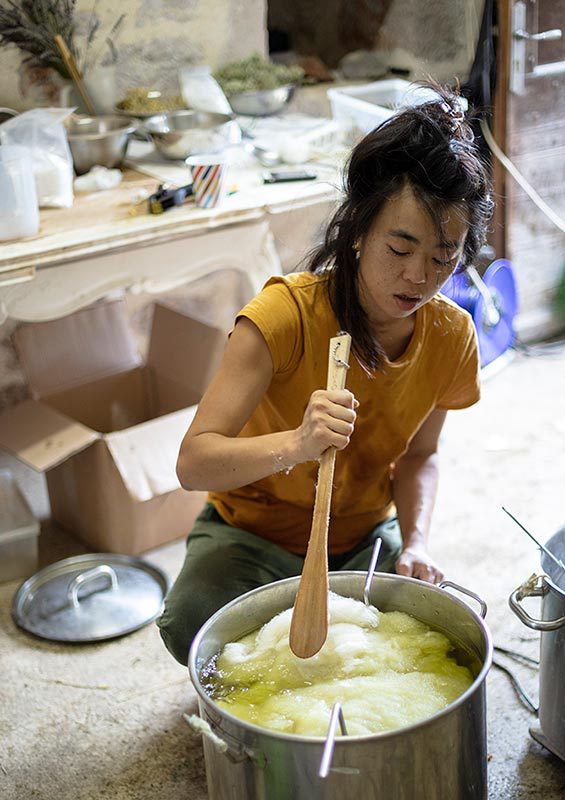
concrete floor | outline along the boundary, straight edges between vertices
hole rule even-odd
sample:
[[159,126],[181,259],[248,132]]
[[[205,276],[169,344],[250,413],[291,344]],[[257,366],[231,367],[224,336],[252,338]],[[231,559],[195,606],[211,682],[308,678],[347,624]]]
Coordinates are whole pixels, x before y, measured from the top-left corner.
[[[207,793],[201,743],[183,721],[182,714],[196,712],[195,696],[186,672],[167,655],[154,624],[119,640],[91,646],[65,646],[36,639],[13,626],[9,606],[19,582],[0,584],[0,796],[5,800],[134,800],[205,800]],[[441,484],[432,537],[432,552],[442,564],[448,578],[477,592],[489,605],[487,620],[497,645],[536,657],[539,635],[520,623],[507,607],[509,593],[540,566],[536,546],[500,511],[503,503],[543,541],[564,524],[563,493],[565,474],[565,349],[554,355],[533,358],[520,356],[484,384],[482,402],[474,408],[449,414],[443,443]],[[506,676],[494,667],[487,680],[490,800],[556,800],[565,796],[565,764],[532,740],[527,732],[537,719],[521,705]],[[41,565],[84,551],[79,542],[45,524],[41,538]],[[0,467],[10,465],[38,517],[49,512],[42,479],[0,454]],[[145,555],[174,577],[182,561],[183,544],[180,540]],[[497,659],[513,668],[531,695],[537,700],[537,673],[498,654]]]

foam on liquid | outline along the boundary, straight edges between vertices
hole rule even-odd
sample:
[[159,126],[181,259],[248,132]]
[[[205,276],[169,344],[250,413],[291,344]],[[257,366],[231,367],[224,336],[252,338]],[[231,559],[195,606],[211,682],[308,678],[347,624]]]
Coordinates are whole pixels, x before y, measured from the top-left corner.
[[292,609],[285,610],[259,629],[236,642],[226,644],[219,656],[209,664],[203,683],[218,706],[244,721],[277,731],[307,736],[326,736],[331,709],[336,700],[341,703],[349,735],[365,735],[388,731],[407,726],[427,718],[449,705],[471,685],[473,678],[470,670],[455,661],[452,644],[448,638],[407,614],[395,611],[383,613],[356,600],[329,593],[330,622],[327,640],[318,654],[308,659],[297,658],[289,648],[288,640]]

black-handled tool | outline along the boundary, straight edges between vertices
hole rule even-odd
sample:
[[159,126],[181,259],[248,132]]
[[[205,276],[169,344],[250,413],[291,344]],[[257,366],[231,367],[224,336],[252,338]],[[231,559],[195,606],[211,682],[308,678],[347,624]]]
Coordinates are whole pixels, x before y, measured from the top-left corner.
[[157,192],[149,196],[148,201],[149,212],[153,214],[160,214],[171,208],[181,205],[193,194],[193,189],[192,184],[179,187],[167,187],[161,183],[158,188]]

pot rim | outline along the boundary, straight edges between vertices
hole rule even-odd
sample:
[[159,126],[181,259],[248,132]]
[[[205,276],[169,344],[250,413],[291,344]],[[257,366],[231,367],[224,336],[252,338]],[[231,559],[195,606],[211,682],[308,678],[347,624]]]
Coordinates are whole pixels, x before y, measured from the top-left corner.
[[[194,109],[177,109],[172,111],[153,114],[143,120],[142,127],[146,129],[151,133],[175,132],[180,133],[188,131],[205,131],[223,127],[234,120],[234,116],[217,112],[211,112]],[[205,126],[181,129],[169,128],[165,132],[155,127],[160,123],[167,124],[171,119],[184,118],[207,119],[210,124]]]
[[[451,600],[473,616],[479,624],[485,639],[486,651],[482,667],[470,686],[455,700],[443,709],[417,723],[389,731],[371,734],[339,736],[335,739],[335,746],[343,746],[369,740],[391,738],[409,733],[435,723],[440,718],[452,713],[455,709],[464,704],[467,700],[485,680],[492,664],[493,650],[492,635],[483,618],[478,614],[465,602],[433,584],[429,584],[418,579],[397,575],[393,573],[380,573],[401,582],[417,584],[419,588],[448,595]],[[272,586],[299,581],[300,576],[295,576],[258,587],[232,600],[216,612],[200,629],[193,640],[189,653],[188,668],[191,681],[200,699],[206,704],[212,704],[219,714],[228,718],[231,723],[249,730],[255,734],[286,741],[318,745],[326,740],[328,736],[307,736],[282,732],[262,727],[243,720],[218,707],[214,700],[203,689],[195,663],[197,651],[207,631],[226,610],[232,608],[251,595],[259,594]],[[366,578],[366,571],[345,570],[329,573],[329,579],[333,576],[360,576],[364,582]]]
[[67,137],[69,141],[87,141],[107,139],[116,136],[129,135],[137,131],[138,125],[131,121],[124,123],[124,118],[120,119],[119,115],[103,115],[100,117],[83,118],[83,124],[86,126],[90,122],[102,118],[119,120],[123,125],[106,131],[82,132],[72,128],[67,128]]
[[228,101],[234,98],[237,99],[261,99],[274,96],[276,93],[283,94],[295,90],[298,84],[295,82],[293,83],[286,83],[271,89],[255,90],[249,90],[242,92],[238,92],[227,95]]
[[551,577],[544,571],[542,576],[545,583],[549,585],[553,591],[565,599],[565,590],[557,585]]
[[[544,572],[543,578],[550,587],[563,598],[565,598],[565,589],[556,584],[556,580],[546,567],[549,566],[554,568],[553,563],[542,550],[540,553],[540,565]],[[546,543],[546,546],[552,553],[554,544],[565,537],[565,526],[559,529],[550,537]]]

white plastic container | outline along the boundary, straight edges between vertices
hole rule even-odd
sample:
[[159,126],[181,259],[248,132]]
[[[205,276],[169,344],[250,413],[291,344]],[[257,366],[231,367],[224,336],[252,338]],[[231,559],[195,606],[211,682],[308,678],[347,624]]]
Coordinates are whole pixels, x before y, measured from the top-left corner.
[[6,470],[0,470],[0,583],[20,578],[28,578],[36,572],[38,565],[38,539],[40,528],[39,524],[14,481],[11,473]]
[[420,104],[438,98],[434,91],[400,79],[378,81],[360,86],[344,87],[327,90],[333,117],[346,127],[363,135],[367,133],[394,115],[399,109]]
[[8,240],[32,236],[37,234],[39,230],[39,222],[38,199],[30,152],[26,147],[15,145],[1,145],[0,150],[0,240]]

